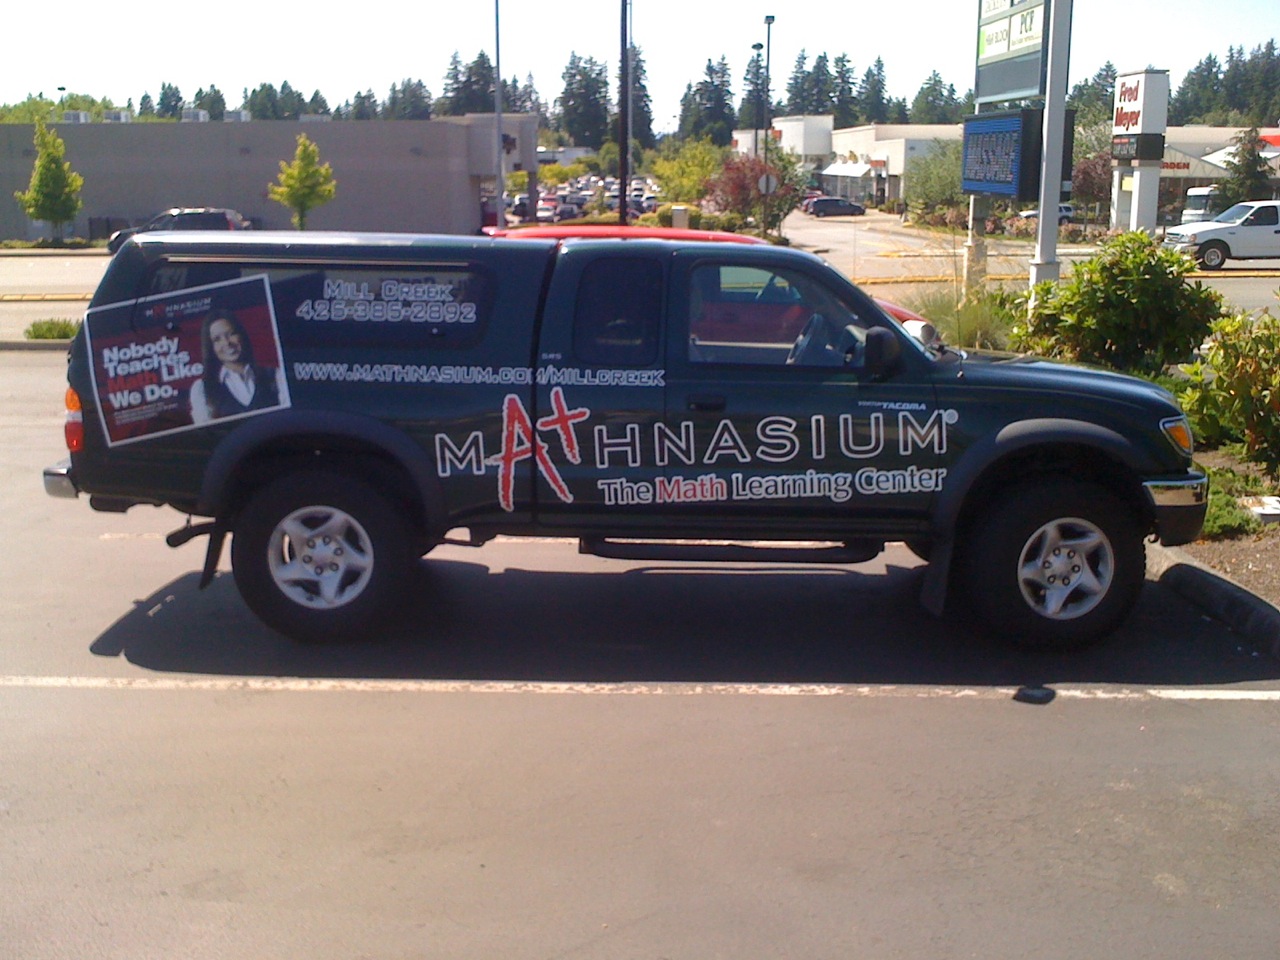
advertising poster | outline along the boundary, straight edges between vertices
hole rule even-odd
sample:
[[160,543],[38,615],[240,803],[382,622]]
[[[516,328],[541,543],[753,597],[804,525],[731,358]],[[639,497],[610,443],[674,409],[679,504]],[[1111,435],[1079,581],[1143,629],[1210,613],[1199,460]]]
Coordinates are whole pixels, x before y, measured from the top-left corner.
[[85,323],[97,404],[108,445],[114,446],[290,406],[276,321],[265,275],[171,292],[164,295],[88,310]]

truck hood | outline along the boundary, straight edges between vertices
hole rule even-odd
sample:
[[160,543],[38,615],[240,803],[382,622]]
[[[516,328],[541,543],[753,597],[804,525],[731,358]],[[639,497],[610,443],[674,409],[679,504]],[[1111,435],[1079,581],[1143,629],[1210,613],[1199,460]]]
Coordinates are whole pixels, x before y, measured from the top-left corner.
[[1167,406],[1172,414],[1181,413],[1176,401],[1166,389],[1143,379],[1105,369],[1044,359],[1026,355],[984,350],[967,350],[958,366],[966,382],[973,386],[1037,388],[1048,392],[1070,394],[1074,396],[1104,394],[1115,401],[1143,406]]

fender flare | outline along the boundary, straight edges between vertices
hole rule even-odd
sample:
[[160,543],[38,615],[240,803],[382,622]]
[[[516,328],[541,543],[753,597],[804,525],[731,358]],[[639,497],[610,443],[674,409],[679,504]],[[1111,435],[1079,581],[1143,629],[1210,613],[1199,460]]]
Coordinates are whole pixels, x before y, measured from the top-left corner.
[[329,411],[284,410],[258,416],[244,422],[219,442],[206,465],[198,502],[198,513],[219,518],[227,506],[226,497],[239,466],[248,458],[281,440],[295,441],[301,437],[315,437],[319,444],[325,438],[357,443],[363,447],[372,447],[405,470],[424,507],[424,520],[429,526],[445,523],[445,505],[443,492],[431,455],[407,434],[372,417]]
[[957,523],[971,492],[989,468],[1014,453],[1036,447],[1072,446],[1092,448],[1121,463],[1140,476],[1147,464],[1140,450],[1118,432],[1094,423],[1060,418],[1041,418],[1013,422],[972,444],[954,467],[948,470],[946,480],[932,510],[931,525],[936,532],[934,552],[926,569],[920,602],[932,613],[941,616],[945,604]]

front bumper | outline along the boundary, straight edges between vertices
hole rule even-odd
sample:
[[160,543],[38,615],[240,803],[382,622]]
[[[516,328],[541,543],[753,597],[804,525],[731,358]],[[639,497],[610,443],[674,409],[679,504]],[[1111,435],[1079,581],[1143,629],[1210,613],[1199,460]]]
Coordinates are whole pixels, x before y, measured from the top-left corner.
[[43,469],[43,481],[46,494],[56,498],[76,499],[80,493],[75,483],[72,466],[70,459],[66,458],[58,463]]
[[1208,476],[1196,468],[1181,477],[1146,481],[1143,485],[1154,513],[1156,533],[1161,543],[1167,546],[1174,546],[1194,541],[1201,532],[1208,505],[1209,483]]

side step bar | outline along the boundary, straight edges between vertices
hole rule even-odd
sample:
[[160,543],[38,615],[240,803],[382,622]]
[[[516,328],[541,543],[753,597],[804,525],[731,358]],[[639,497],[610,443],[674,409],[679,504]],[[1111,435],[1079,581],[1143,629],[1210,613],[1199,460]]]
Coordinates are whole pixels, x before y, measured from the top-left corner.
[[614,559],[661,561],[689,561],[853,564],[866,562],[876,557],[883,549],[883,542],[871,540],[846,542],[840,546],[798,546],[790,544],[775,546],[714,542],[645,541],[583,538],[579,540],[579,553]]

